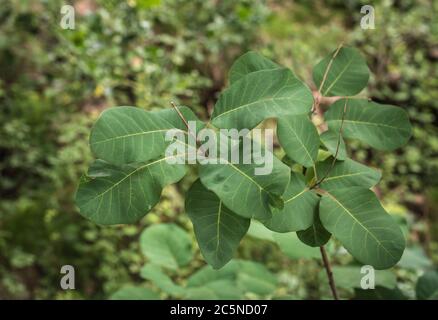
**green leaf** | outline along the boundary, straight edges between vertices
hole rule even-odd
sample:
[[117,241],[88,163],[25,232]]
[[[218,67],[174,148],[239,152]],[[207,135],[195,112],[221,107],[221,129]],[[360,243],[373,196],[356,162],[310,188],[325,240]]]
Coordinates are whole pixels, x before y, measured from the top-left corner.
[[303,230],[312,225],[313,221],[313,213],[318,204],[319,198],[316,194],[311,191],[309,191],[305,184],[303,175],[298,173],[292,172],[289,184],[283,196],[284,202],[284,208],[281,210],[273,210],[272,218],[263,222],[268,229],[277,232],[289,232]]
[[317,159],[319,144],[319,136],[316,128],[306,114],[301,115],[289,116],[278,118],[277,133],[279,141],[286,153],[291,159],[306,167],[312,167]]
[[225,206],[215,194],[204,187],[199,179],[191,187],[186,196],[185,210],[193,224],[196,237],[202,254],[207,262],[216,269],[223,267],[233,256],[241,240],[248,230],[250,223],[250,219],[246,219],[234,213]]
[[176,225],[172,224],[156,224],[145,229],[140,236],[140,246],[143,253],[148,259],[150,263],[170,269],[175,270],[188,264],[193,259],[192,245],[192,241],[187,232]]
[[[319,88],[326,72],[329,67],[325,81],[320,91],[323,96],[354,96],[363,90],[367,85],[369,78],[369,70],[365,60],[357,50],[352,48],[341,48],[334,58],[335,51],[326,57],[315,66],[313,70],[313,79],[315,84]],[[330,62],[333,59],[331,66],[329,66]]]
[[[342,128],[342,134],[344,138],[357,139],[379,150],[393,150],[405,144],[409,139],[411,135],[411,126],[409,120],[408,114],[401,108],[389,105],[383,105],[363,99],[349,99],[348,101]],[[334,103],[324,115],[330,130],[338,132],[342,122],[345,100],[341,99]]]
[[312,247],[319,247],[324,245],[328,242],[331,237],[331,235],[323,226],[320,220],[318,208],[315,208],[314,212],[314,216],[313,223],[310,227],[305,230],[299,231],[297,233],[298,238],[304,243]]
[[[230,210],[243,217],[248,218],[269,219],[272,215],[270,206],[272,202],[272,195],[282,196],[289,182],[290,174],[290,169],[272,154],[272,172],[269,174],[257,174],[256,169],[263,166],[256,164],[268,159],[253,153],[251,159],[250,164],[243,164],[241,160],[239,164],[234,164],[226,156],[218,155],[219,163],[215,164],[209,163],[200,166],[199,173],[202,184],[217,195]],[[234,149],[239,156],[239,159],[243,159],[243,146],[240,142],[227,149],[232,153]],[[271,152],[264,150],[264,156]]]
[[153,283],[160,289],[164,292],[172,296],[181,296],[184,292],[184,288],[175,284],[168,275],[163,272],[159,266],[154,265],[150,264],[145,264],[142,268],[140,272],[140,276],[145,279],[149,280]]
[[280,249],[285,255],[291,259],[307,259],[316,258],[316,259],[320,258],[320,254],[319,249],[310,247],[302,243],[298,238],[295,232],[289,233],[273,233],[273,236],[276,242]]
[[417,283],[416,288],[416,293],[417,299],[422,300],[438,300],[438,271],[428,271],[420,277]]
[[270,230],[265,227],[262,223],[256,220],[251,220],[251,223],[248,231],[247,234],[251,237],[262,240],[273,242],[275,242],[273,235],[274,233]]
[[[272,293],[276,288],[278,282],[275,276],[261,264],[251,261],[237,260],[233,260],[220,270],[215,270],[208,266],[204,267],[195,273],[188,279],[187,286],[190,290],[191,298],[195,292],[198,298],[203,299],[201,292],[209,293],[209,296],[214,295],[218,299],[232,299],[242,298],[242,293],[251,293],[259,295],[267,295]],[[207,288],[210,290],[205,290]]]
[[101,160],[97,160],[90,168],[90,177],[81,180],[76,195],[76,204],[79,208],[81,215],[99,224],[107,225],[112,224],[123,224],[132,223],[140,219],[158,203],[162,190],[166,185],[179,181],[186,174],[186,166],[176,164],[172,165],[166,162],[171,159],[175,159],[184,155],[179,155],[159,158],[150,162],[125,165],[119,167],[108,164]]
[[256,71],[274,69],[280,68],[280,66],[274,62],[268,59],[256,52],[250,51],[239,57],[233,64],[229,72],[230,83],[232,84],[236,82],[248,74]]
[[238,286],[242,291],[254,293],[260,296],[268,295],[274,292],[278,283],[276,276],[269,271],[264,265],[250,261],[244,261],[240,260],[239,263],[239,269],[237,275],[237,282]]
[[[90,140],[90,147],[95,156],[110,163],[117,164],[128,164],[136,162],[142,162],[154,159],[164,154],[166,148],[171,142],[165,140],[166,132],[171,129],[178,129],[185,133],[187,130],[183,122],[178,116],[175,110],[171,109],[162,110],[154,112],[148,112],[139,108],[133,107],[117,107],[104,110],[94,125],[91,131]],[[197,120],[195,115],[186,107],[180,107],[180,111],[187,117],[187,120]]]
[[215,280],[217,281],[208,282],[202,285],[201,287],[187,288],[186,291],[185,299],[200,300],[237,300],[242,298],[242,293],[240,289],[236,287],[236,283],[234,281],[224,280]]
[[320,186],[323,189],[328,191],[354,186],[360,186],[370,188],[376,185],[379,181],[381,177],[381,173],[376,170],[349,159],[344,160],[346,161],[336,161],[332,168],[333,158],[329,158],[323,162],[317,162],[316,169],[317,175],[320,179],[329,173]]
[[[336,159],[342,161],[346,159],[347,157],[346,145],[342,137],[343,136],[338,133],[340,132],[336,132],[330,130],[323,132],[320,136],[321,141],[323,144],[331,154],[334,157],[336,153],[337,148],[338,149],[338,153],[337,154]],[[339,140],[339,148],[338,145],[338,138]]]
[[320,204],[320,218],[323,225],[328,231],[332,233],[355,258],[362,263],[371,265],[377,269],[386,269],[391,267],[399,261],[403,253],[405,246],[405,240],[402,232],[396,222],[386,212],[383,208],[373,192],[363,187],[352,187],[343,189],[337,189],[323,195]]
[[237,272],[239,268],[239,260],[233,260],[222,268],[218,270],[213,269],[210,265],[206,265],[194,273],[188,278],[187,283],[187,287],[200,287],[207,283],[216,281],[221,280],[227,280],[232,281],[236,280]]
[[414,247],[409,247],[405,250],[401,259],[397,265],[398,267],[403,268],[415,270],[422,269],[426,269],[432,267],[432,262],[427,256],[424,250],[421,246],[412,246]]
[[[361,266],[349,265],[351,266],[336,266],[332,267],[333,274],[337,287],[346,289],[361,288],[361,282],[363,278],[366,274],[361,272]],[[385,287],[389,289],[393,289],[397,286],[397,281],[396,276],[394,272],[389,270],[375,270],[374,273],[375,286]],[[320,276],[322,279],[326,279],[326,274],[325,270],[321,270]]]
[[113,300],[159,300],[159,295],[155,292],[150,289],[142,287],[127,286],[120,289],[113,294],[111,295],[110,299]]
[[233,84],[221,94],[215,106],[212,116],[212,124],[217,127],[230,129],[234,128],[239,130],[244,128],[251,129],[255,127],[264,119],[289,115],[303,114],[309,112],[313,102],[313,97],[311,91],[288,69],[282,68],[280,69],[264,70],[252,72]]

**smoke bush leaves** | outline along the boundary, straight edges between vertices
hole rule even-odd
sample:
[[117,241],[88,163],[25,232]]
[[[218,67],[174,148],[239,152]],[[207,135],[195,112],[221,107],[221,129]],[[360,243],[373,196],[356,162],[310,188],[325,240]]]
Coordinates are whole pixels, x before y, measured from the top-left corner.
[[[346,48],[342,47],[339,51],[335,51],[316,65],[313,71],[313,79],[318,88],[323,84],[321,89],[321,94],[324,96],[352,96],[357,94],[363,90],[366,86],[369,78],[369,70],[365,60],[357,50],[353,48]],[[326,76],[325,82],[323,83],[324,76]]]
[[[185,210],[193,224],[196,237],[203,257],[214,268],[222,268],[231,260],[252,219],[263,222],[289,257],[299,257],[300,246],[313,250],[309,258],[319,254],[317,249],[310,248],[324,245],[333,236],[360,262],[381,269],[389,268],[399,261],[405,246],[405,239],[397,223],[383,208],[370,188],[376,185],[381,177],[380,172],[348,158],[346,143],[350,139],[356,139],[380,150],[393,150],[405,144],[411,136],[411,128],[407,114],[403,109],[353,97],[366,87],[370,75],[365,60],[354,48],[340,48],[323,59],[313,70],[313,78],[321,96],[339,96],[323,115],[329,129],[322,132],[316,128],[311,119],[312,105],[317,104],[309,88],[288,69],[254,52],[250,52],[238,58],[231,68],[229,85],[219,97],[212,114],[210,124],[217,129],[252,129],[268,118],[277,118],[277,134],[280,145],[287,156],[283,162],[276,158],[268,148],[263,148],[263,153],[272,157],[272,173],[263,175],[254,173],[263,166],[253,160],[250,164],[221,161],[217,164],[195,163],[199,177],[187,192]],[[170,143],[166,138],[166,131],[173,129],[180,131],[186,140],[180,142],[186,147],[188,138],[199,133],[189,131],[178,113],[172,108],[150,112],[134,107],[115,107],[103,112],[91,130],[90,147],[97,159],[81,180],[76,196],[76,202],[82,215],[99,224],[135,223],[151,210],[159,201],[163,187],[183,179],[187,169],[185,164],[168,164],[165,157],[184,158],[189,149],[166,156],[166,149]],[[185,232],[175,225],[162,224],[148,227],[141,236],[141,248],[150,263],[143,271],[144,278],[158,278],[158,286],[165,291],[183,295],[180,287],[175,287],[160,267],[175,270],[191,262],[193,254],[190,239]],[[193,286],[184,296],[198,297],[205,295],[216,297],[237,283],[240,290],[268,294],[275,288],[275,280],[259,266],[239,262],[242,274],[211,281],[208,286]],[[188,107],[178,107],[186,121],[196,121],[198,131],[205,126]],[[226,268],[231,269],[238,264],[228,264]],[[217,159],[224,160],[222,155],[216,155]],[[240,147],[241,138],[235,147]]]
[[407,112],[400,108],[388,105],[383,105],[364,99],[348,99],[344,120],[342,121],[345,100],[341,99],[334,103],[324,115],[330,129],[337,133],[343,121],[342,132],[343,138],[357,139],[379,150],[392,150],[398,148],[406,143],[411,135],[411,127]]

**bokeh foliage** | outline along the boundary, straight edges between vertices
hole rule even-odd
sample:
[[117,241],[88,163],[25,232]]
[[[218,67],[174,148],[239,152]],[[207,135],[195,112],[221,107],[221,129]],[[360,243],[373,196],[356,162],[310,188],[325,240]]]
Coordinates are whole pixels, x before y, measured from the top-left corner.
[[[393,294],[396,288],[412,299],[417,280],[424,270],[431,269],[437,260],[438,202],[437,176],[438,156],[438,22],[432,15],[438,10],[436,1],[393,0],[371,1],[376,13],[376,30],[359,29],[361,1],[300,1],[130,0],[126,1],[82,0],[73,1],[76,11],[76,30],[64,30],[59,27],[61,1],[8,0],[0,6],[0,198],[0,298],[106,298],[125,285],[142,285],[161,293],[162,298],[174,296],[158,289],[157,284],[142,279],[141,270],[150,261],[141,252],[139,237],[145,226],[161,223],[174,223],[189,232],[188,236],[194,240],[189,221],[182,213],[184,207],[179,191],[186,190],[194,178],[190,175],[175,187],[166,188],[162,202],[138,224],[128,226],[100,227],[81,218],[73,204],[74,194],[79,177],[91,160],[88,144],[88,131],[102,109],[116,105],[135,105],[146,109],[167,108],[171,100],[190,107],[201,118],[206,118],[227,80],[226,72],[236,57],[252,48],[290,67],[302,78],[310,82],[312,66],[343,40],[363,51],[373,75],[367,94],[379,102],[404,106],[409,113],[414,127],[414,137],[404,149],[392,154],[372,151],[359,143],[351,145],[355,159],[382,168],[383,186],[377,191],[389,212],[393,213],[405,230],[409,246],[401,262],[390,272],[397,277],[396,287],[390,279],[382,282],[387,294]],[[297,238],[275,238],[258,226],[251,226],[251,236],[245,237],[237,258],[259,262],[277,278],[275,288],[261,297],[278,298],[327,298],[329,293],[318,259],[320,253],[302,248]],[[194,259],[177,271],[166,272],[178,286],[186,286],[189,278],[204,265],[198,249],[193,247]],[[339,274],[351,275],[351,260],[337,243],[330,243],[328,249]],[[77,291],[59,290],[60,266],[69,263],[76,267]],[[342,297],[353,297],[355,288],[341,283]],[[243,297],[257,297],[253,290],[247,290]]]

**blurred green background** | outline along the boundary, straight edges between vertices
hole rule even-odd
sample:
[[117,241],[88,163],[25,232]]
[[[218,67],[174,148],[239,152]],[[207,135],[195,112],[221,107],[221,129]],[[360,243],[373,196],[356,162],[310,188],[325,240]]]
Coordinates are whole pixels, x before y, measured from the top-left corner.
[[[409,244],[400,263],[380,277],[378,291],[358,290],[357,267],[352,259],[334,240],[328,246],[341,297],[437,298],[438,275],[432,271],[438,264],[438,34],[438,0],[329,1],[199,0],[79,0],[73,1],[45,0],[2,0],[0,11],[0,299],[98,299],[139,295],[163,298],[243,298],[328,299],[330,294],[317,251],[301,246],[295,237],[275,237],[254,224],[239,248],[235,261],[222,273],[213,275],[204,262],[195,243],[191,225],[183,210],[183,194],[194,178],[190,175],[176,185],[166,188],[160,204],[136,225],[100,227],[79,216],[73,201],[78,180],[92,158],[88,145],[89,128],[104,108],[119,105],[135,105],[145,109],[168,108],[171,100],[191,107],[201,119],[207,119],[220,91],[227,83],[227,71],[235,58],[251,49],[285,65],[311,85],[311,68],[343,40],[363,52],[373,73],[366,94],[377,101],[404,107],[409,113],[414,127],[412,139],[406,147],[391,153],[376,152],[358,143],[350,143],[350,156],[382,169],[383,179],[376,191],[381,198],[385,207],[403,226]],[[190,260],[174,270],[144,268],[145,263],[152,262],[143,252],[138,238],[146,227],[165,223],[178,225],[184,237],[191,240]],[[76,290],[62,290],[59,285],[61,265],[74,265],[76,272]],[[360,29],[360,7],[365,4],[374,5],[376,30]],[[65,30],[60,27],[61,6],[69,3],[75,7],[75,30]],[[415,290],[419,278],[424,287],[416,295]],[[232,293],[233,288],[240,288],[234,295],[220,295],[224,292]],[[207,288],[205,278],[214,281]],[[236,265],[244,274],[235,274]],[[436,283],[435,290],[426,287]]]

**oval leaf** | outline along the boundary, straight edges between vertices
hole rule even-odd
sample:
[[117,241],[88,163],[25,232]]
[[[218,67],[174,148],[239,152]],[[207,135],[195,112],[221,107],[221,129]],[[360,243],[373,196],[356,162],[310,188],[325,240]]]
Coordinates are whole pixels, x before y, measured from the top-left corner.
[[[357,50],[352,48],[341,48],[334,58],[336,51],[326,57],[315,66],[313,70],[313,79],[317,87],[319,88],[324,77],[325,72],[326,74],[326,78],[320,92],[324,96],[352,96],[358,94],[367,85],[369,78],[369,70],[365,60]],[[330,61],[332,62],[330,66]]]
[[178,181],[186,174],[186,168],[184,165],[170,164],[166,162],[172,158],[176,158],[185,155],[173,155],[175,156],[164,157],[145,163],[126,165],[120,167],[108,164],[101,160],[97,160],[90,168],[90,177],[83,178],[79,186],[76,195],[76,204],[79,208],[80,214],[97,223],[105,225],[114,224],[122,224],[132,223],[140,219],[155,206],[160,199],[161,191],[167,185]]
[[[165,141],[166,132],[171,129],[179,129],[186,133],[186,127],[174,109],[168,109],[152,112],[148,112],[139,108],[133,107],[114,107],[104,111],[94,125],[91,131],[90,140],[90,147],[95,156],[110,163],[117,164],[126,164],[146,161],[157,158],[164,153],[166,148],[170,142]],[[186,107],[178,107],[188,120],[193,120],[197,121],[196,116]]]
[[281,67],[274,62],[268,59],[256,52],[250,51],[239,57],[233,64],[230,70],[229,74],[230,82],[231,84],[238,81],[246,75],[253,72],[261,70],[276,69]]
[[227,262],[231,260],[241,240],[248,230],[250,223],[250,219],[246,219],[234,213],[225,206],[216,195],[203,186],[200,180],[196,180],[188,192],[186,198],[185,210],[192,222],[194,227],[194,231],[201,251],[206,261],[216,269],[223,267]]
[[353,160],[347,159],[344,161],[336,161],[332,168],[333,158],[329,158],[322,162],[317,162],[316,169],[317,175],[320,179],[325,176],[327,176],[320,185],[321,188],[328,191],[353,186],[360,186],[370,188],[376,185],[379,181],[381,177],[381,173],[378,171]]
[[328,231],[332,233],[355,258],[362,263],[371,265],[377,269],[386,269],[391,267],[399,261],[403,253],[405,246],[405,240],[402,231],[389,214],[383,209],[374,193],[366,188],[360,187],[350,187],[350,188],[334,190],[322,196],[320,204],[320,218],[323,225]]
[[221,94],[215,106],[212,116],[212,124],[217,127],[230,129],[234,128],[239,130],[244,128],[251,129],[255,127],[264,119],[289,115],[303,114],[309,112],[313,102],[313,97],[311,91],[289,70],[285,68],[280,69],[264,70],[252,72],[233,84]]
[[308,117],[307,115],[296,115],[294,116],[287,116],[278,119],[277,129],[277,133],[279,141],[289,158],[306,167],[312,167],[317,159],[319,144],[319,136],[316,128]]
[[313,221],[313,213],[318,204],[319,198],[316,194],[309,190],[306,186],[302,174],[292,172],[289,184],[283,196],[284,202],[284,208],[281,210],[273,210],[272,218],[263,222],[266,227],[275,232],[291,232],[305,229],[312,225]]
[[[357,139],[379,150],[393,150],[405,144],[409,139],[411,135],[411,126],[409,120],[408,114],[401,108],[389,105],[383,105],[370,101],[362,99],[348,99],[346,111],[342,128],[342,135],[346,138]],[[333,131],[338,132],[342,122],[342,117],[345,103],[345,99],[341,99],[334,103],[324,115],[329,127]]]
[[[320,135],[320,139],[323,144],[334,158],[335,154],[336,155],[336,159],[342,161],[346,159],[347,158],[347,154],[346,147],[344,140],[341,135],[337,132],[331,131],[332,130],[327,130]],[[339,145],[338,147],[338,143],[339,141]]]
[[186,231],[174,224],[157,224],[146,228],[142,233],[140,237],[140,246],[143,253],[149,260],[152,264],[173,270],[175,270],[188,264],[193,259],[192,244],[192,240]]
[[[268,219],[272,216],[271,209],[273,195],[280,197],[284,192],[289,182],[290,173],[290,169],[266,149],[264,152],[264,157],[256,152],[252,152],[250,156],[252,160],[247,164],[242,164],[244,146],[243,148],[243,140],[229,148],[228,156],[218,155],[217,163],[207,163],[200,166],[199,173],[202,184],[217,195],[223,202],[225,206],[240,216],[247,218],[256,218],[264,220]],[[233,163],[231,155],[234,151],[239,157],[239,163]],[[272,170],[263,174],[256,172],[262,168]],[[221,135],[219,139],[221,146],[229,140],[223,140]],[[265,163],[260,165],[256,163]]]
[[312,247],[319,247],[324,245],[328,242],[332,235],[325,229],[320,220],[319,211],[315,208],[314,215],[313,224],[307,229],[302,231],[298,231],[297,234],[298,238],[304,243]]

